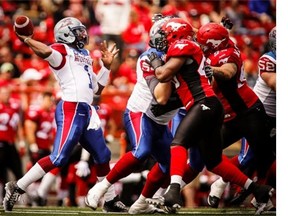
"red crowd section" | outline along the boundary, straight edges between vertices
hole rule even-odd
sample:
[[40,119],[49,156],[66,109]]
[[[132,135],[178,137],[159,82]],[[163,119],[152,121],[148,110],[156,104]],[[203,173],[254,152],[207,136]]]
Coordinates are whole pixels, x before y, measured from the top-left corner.
[[[174,15],[188,20],[195,29],[208,22],[219,22],[223,16],[229,17],[235,25],[230,32],[242,52],[247,77],[253,85],[257,75],[257,66],[256,62],[265,49],[268,39],[268,33],[276,24],[276,0],[264,0],[260,1],[248,0],[212,0],[208,1],[192,0],[162,0],[158,1],[148,0],[91,0],[87,1],[81,0],[57,1],[36,0],[24,1],[0,1],[0,86],[12,86],[15,97],[21,98],[24,111],[33,100],[33,94],[38,91],[53,91],[56,97],[61,94],[46,62],[38,57],[23,43],[17,38],[13,30],[13,22],[18,15],[27,15],[34,23],[34,33],[33,38],[49,45],[54,43],[54,29],[55,23],[64,17],[71,16],[78,18],[87,26],[90,41],[87,47],[95,60],[95,73],[99,68],[99,61],[101,54],[98,50],[99,43],[112,31],[118,37],[117,45],[121,46],[121,52],[112,67],[111,80],[102,95],[102,101],[113,107],[115,120],[121,129],[122,123],[122,113],[125,109],[126,103],[136,81],[136,63],[138,55],[146,49],[149,38],[149,30],[152,25],[152,17],[156,12],[165,15]],[[119,17],[116,26],[123,24],[123,28],[116,33],[113,29],[106,29],[105,17],[118,15],[110,12],[117,7],[123,7],[123,11],[128,11],[128,15]]]

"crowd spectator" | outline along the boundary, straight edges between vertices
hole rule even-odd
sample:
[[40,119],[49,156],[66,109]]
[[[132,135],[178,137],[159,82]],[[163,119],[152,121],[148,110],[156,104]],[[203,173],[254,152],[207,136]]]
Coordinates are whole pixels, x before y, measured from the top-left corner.
[[115,42],[117,46],[120,50],[120,57],[121,59],[121,54],[123,50],[123,42],[121,36],[122,32],[127,28],[129,21],[129,17],[131,9],[131,5],[130,0],[99,0],[96,5],[95,9],[95,13],[96,17],[100,24],[100,28],[102,33],[103,39],[109,42],[111,41]]

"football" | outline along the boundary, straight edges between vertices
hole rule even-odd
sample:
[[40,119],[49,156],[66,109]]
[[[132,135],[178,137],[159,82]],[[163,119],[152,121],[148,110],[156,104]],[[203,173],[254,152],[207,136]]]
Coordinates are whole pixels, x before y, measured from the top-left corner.
[[34,28],[32,21],[26,16],[20,15],[15,19],[14,26],[15,31],[20,35],[29,36],[31,36],[33,34]]

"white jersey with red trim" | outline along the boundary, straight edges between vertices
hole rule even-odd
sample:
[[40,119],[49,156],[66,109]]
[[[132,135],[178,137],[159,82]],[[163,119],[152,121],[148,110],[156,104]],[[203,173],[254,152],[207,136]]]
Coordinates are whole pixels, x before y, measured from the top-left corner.
[[271,89],[261,77],[260,74],[265,72],[270,73],[276,73],[276,55],[272,52],[268,52],[261,56],[258,62],[259,71],[258,78],[258,79],[254,87],[254,91],[262,102],[265,108],[267,114],[272,117],[276,117],[276,92]]
[[155,116],[151,111],[151,105],[157,103],[152,94],[147,81],[155,77],[155,73],[152,67],[147,64],[146,61],[148,59],[147,55],[153,51],[156,52],[156,49],[150,49],[140,55],[137,62],[137,67],[136,71],[137,75],[137,81],[127,103],[127,109],[133,112],[140,112],[144,113],[151,119],[157,123],[162,125],[166,125],[174,116],[178,109],[170,109],[166,112],[159,116]]
[[97,82],[96,75],[93,71],[93,60],[90,56],[88,50],[84,49],[78,50],[70,47],[65,44],[56,44],[58,43],[51,45],[52,53],[49,57],[45,59],[49,62],[50,68],[53,72],[60,86],[62,93],[62,100],[72,102],[85,102],[91,105],[93,98],[93,94],[98,90],[94,88],[98,88]]

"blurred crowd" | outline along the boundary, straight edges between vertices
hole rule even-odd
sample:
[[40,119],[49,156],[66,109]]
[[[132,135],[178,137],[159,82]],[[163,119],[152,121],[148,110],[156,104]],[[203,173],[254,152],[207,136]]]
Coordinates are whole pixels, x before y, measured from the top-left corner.
[[[114,136],[122,147],[121,151],[128,146],[123,132],[122,119],[122,114],[126,106],[127,100],[136,82],[136,61],[140,54],[148,48],[149,32],[152,25],[152,16],[156,13],[161,13],[166,16],[171,15],[178,16],[190,22],[195,29],[209,22],[220,22],[223,16],[229,17],[234,24],[230,34],[241,50],[248,84],[253,87],[257,78],[258,70],[256,63],[266,48],[268,40],[268,33],[276,24],[276,0],[205,0],[77,0],[16,0],[14,1],[0,1],[0,88],[8,89],[14,102],[19,105],[20,115],[20,124],[24,125],[26,113],[32,105],[41,105],[44,92],[50,92],[56,100],[60,98],[61,94],[53,76],[49,70],[48,64],[37,56],[23,43],[17,38],[13,30],[13,22],[18,15],[26,15],[33,21],[34,29],[34,38],[48,45],[54,43],[54,34],[53,29],[56,23],[63,18],[69,16],[77,18],[88,28],[89,38],[89,43],[88,47],[96,63],[94,67],[96,72],[100,67],[99,62],[101,54],[98,48],[102,41],[106,40],[110,43],[115,42],[120,50],[118,57],[113,63],[110,83],[105,89],[101,97],[101,102],[113,108],[111,115],[113,124],[107,132],[107,139],[113,141]],[[206,197],[209,190],[209,184],[215,180],[216,176],[203,172],[198,181],[184,192],[190,194],[198,192],[192,200],[186,199],[186,206],[206,205]],[[14,142],[18,144],[25,142],[25,132],[21,131]]]

